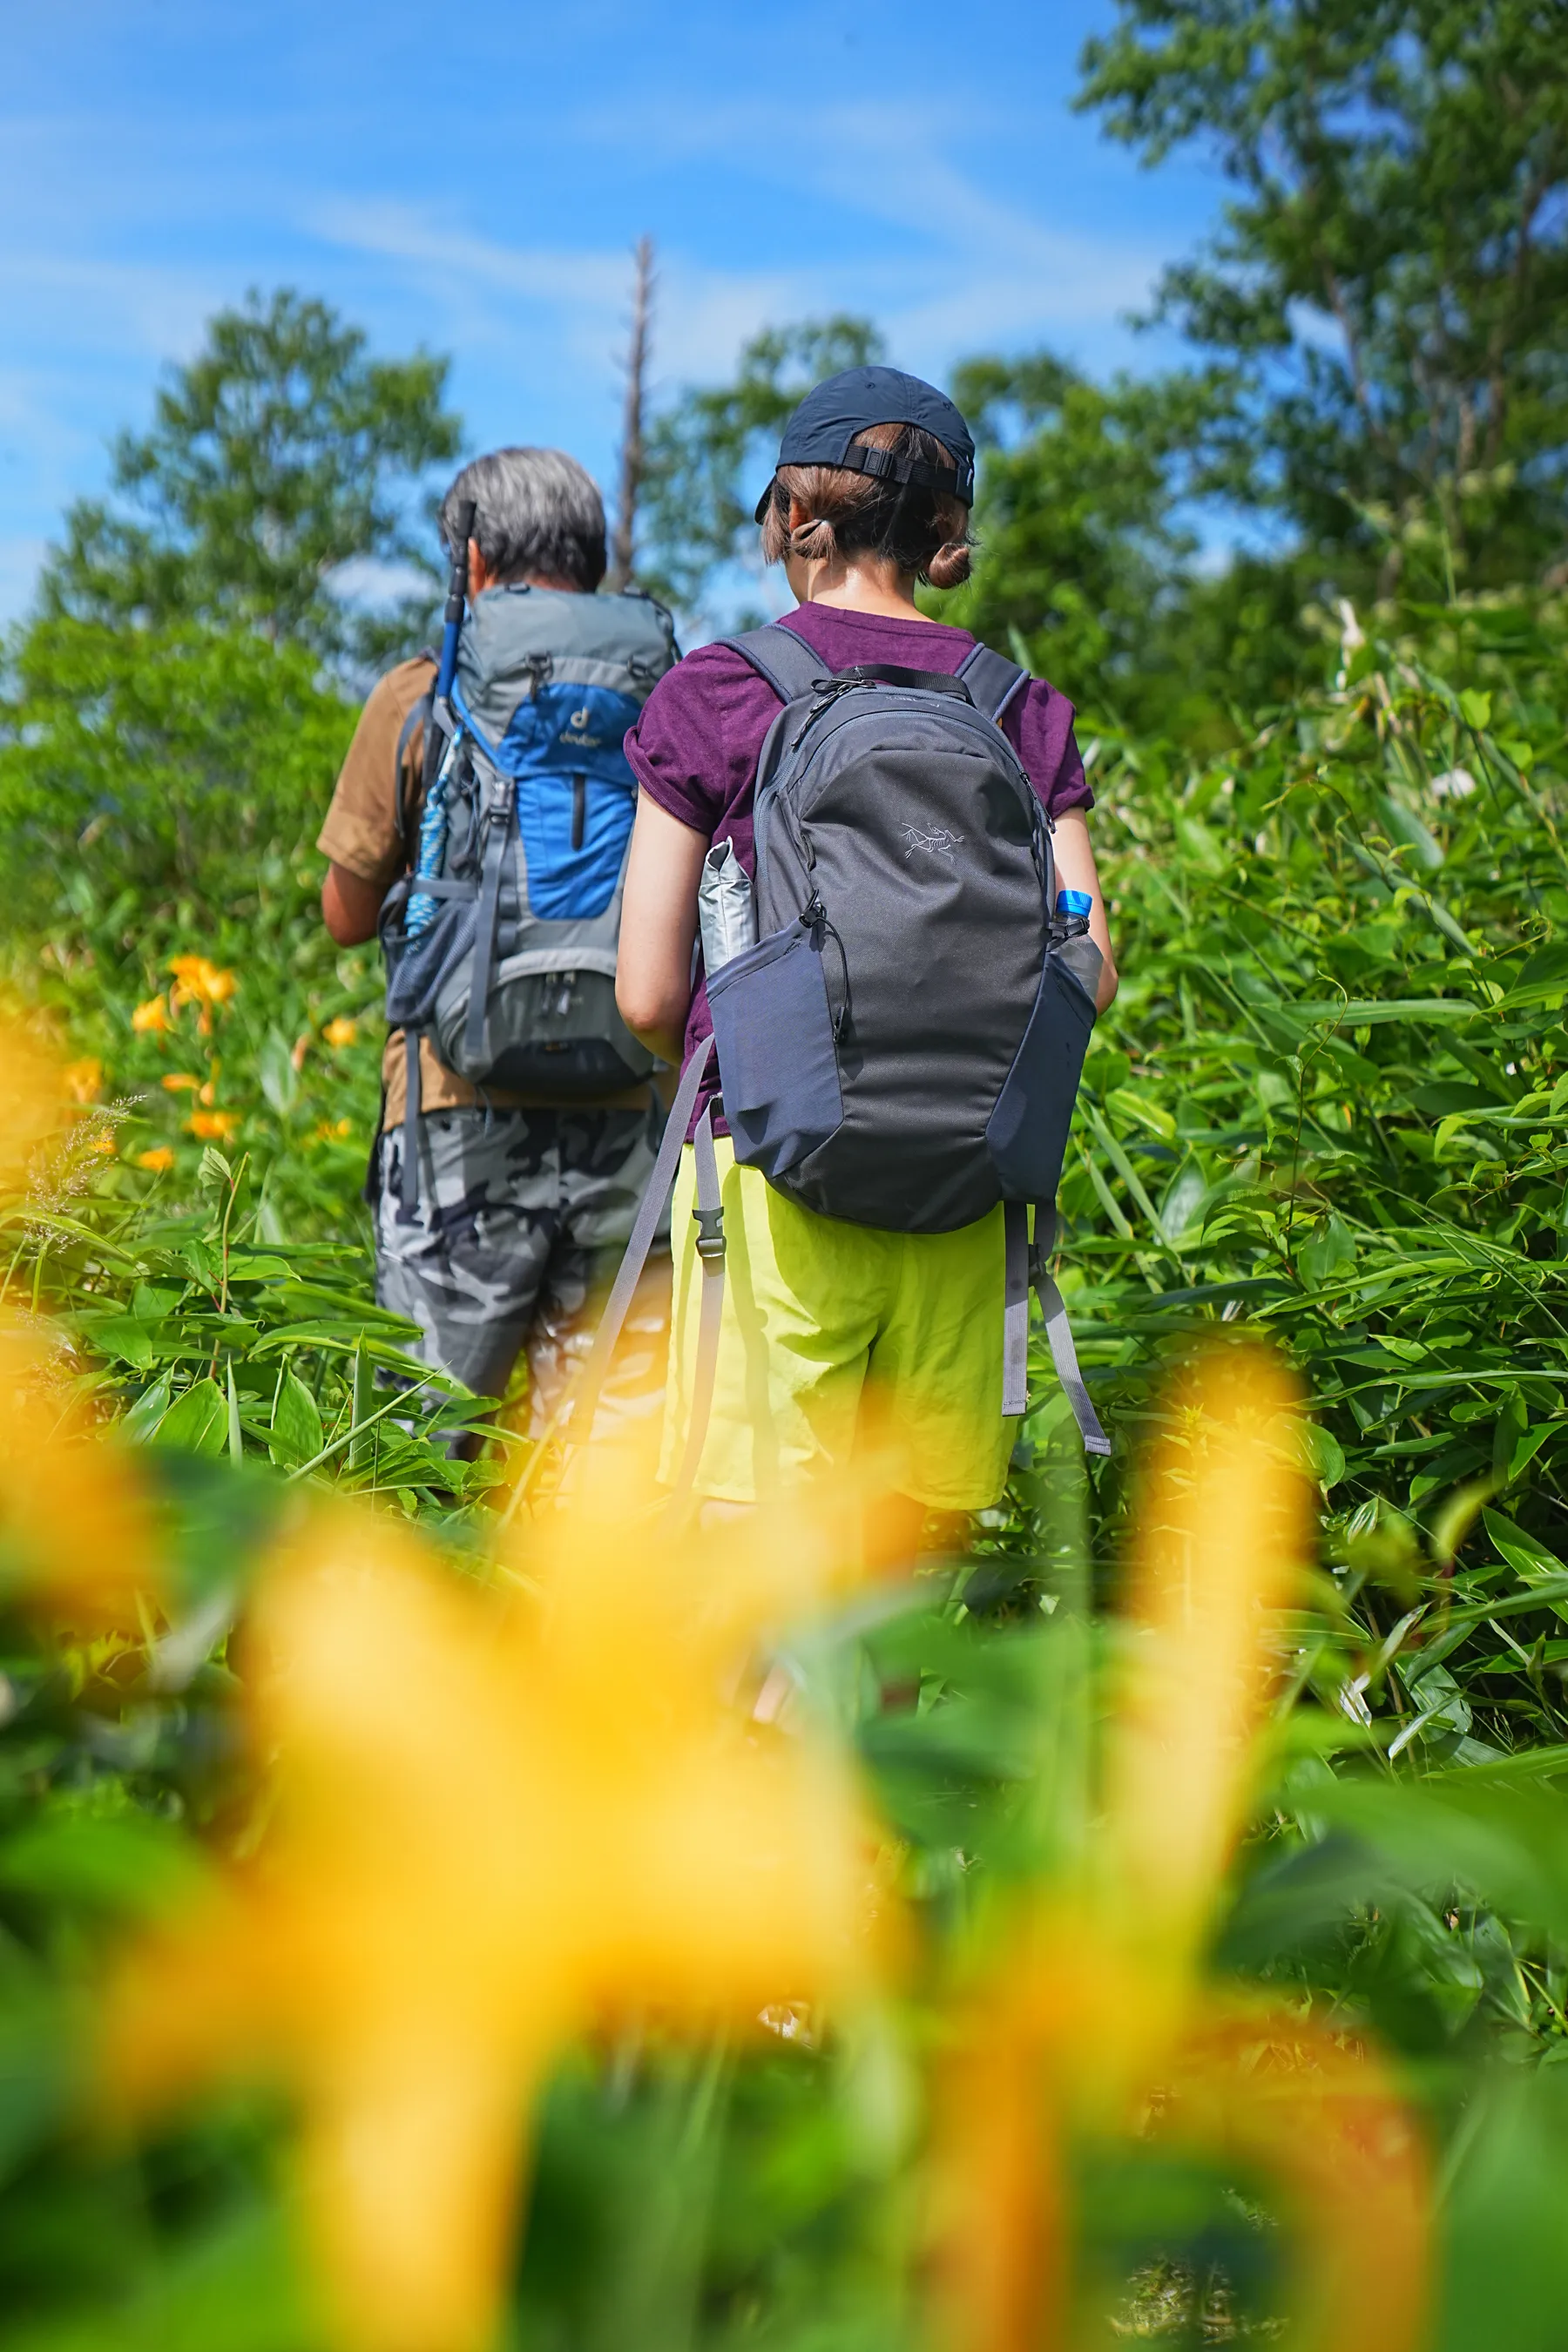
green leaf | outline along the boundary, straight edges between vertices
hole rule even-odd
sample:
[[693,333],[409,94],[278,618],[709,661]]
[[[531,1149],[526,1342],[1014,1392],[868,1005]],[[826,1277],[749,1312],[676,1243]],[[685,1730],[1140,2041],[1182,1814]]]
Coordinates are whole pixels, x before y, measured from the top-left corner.
[[224,1453],[227,1439],[227,1402],[224,1390],[210,1377],[194,1384],[176,1399],[156,1425],[155,1443],[200,1455],[217,1456]]
[[1304,1419],[1296,1423],[1298,1447],[1303,1466],[1309,1475],[1325,1491],[1342,1483],[1346,1474],[1346,1460],[1343,1451],[1334,1435],[1319,1423]]
[[1468,688],[1458,697],[1460,712],[1468,727],[1478,731],[1485,730],[1490,724],[1491,713],[1491,697],[1489,692]]
[[294,1066],[289,1043],[276,1027],[269,1027],[257,1059],[258,1075],[264,1097],[279,1118],[287,1118],[293,1108],[299,1092],[300,1077]]
[[315,1397],[291,1369],[285,1368],[279,1380],[270,1422],[270,1452],[272,1460],[283,1467],[294,1467],[319,1455],[322,1445],[322,1425]]
[[132,1314],[107,1318],[94,1322],[87,1335],[93,1349],[100,1354],[109,1356],[140,1370],[149,1369],[154,1359],[153,1344],[146,1324]]
[[1428,871],[1435,871],[1445,864],[1445,852],[1435,837],[1413,813],[1386,793],[1375,794],[1375,803],[1384,818],[1391,838],[1414,851],[1417,864]]
[[129,1443],[146,1443],[156,1430],[169,1408],[172,1385],[170,1378],[166,1375],[145,1391],[119,1423],[120,1432]]

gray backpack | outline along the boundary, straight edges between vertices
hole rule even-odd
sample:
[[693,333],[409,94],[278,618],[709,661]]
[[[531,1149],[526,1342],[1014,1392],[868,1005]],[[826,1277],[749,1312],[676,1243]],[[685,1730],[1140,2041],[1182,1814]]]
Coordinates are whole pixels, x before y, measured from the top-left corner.
[[[1027,674],[980,646],[954,677],[869,664],[834,675],[795,632],[776,625],[727,641],[771,686],[783,705],[760,753],[755,796],[754,940],[717,967],[711,942],[747,933],[736,912],[746,884],[727,845],[710,853],[703,880],[708,992],[723,1103],[737,1160],[758,1167],[776,1189],[826,1216],[900,1232],[948,1232],[1005,1205],[1004,1413],[1026,1410],[1028,1291],[1037,1289],[1055,1366],[1089,1452],[1110,1451],[1078,1368],[1062,1299],[1047,1265],[1056,1233],[1055,1194],[1094,1013],[1100,957],[1079,921],[1058,917],[1051,824],[999,721]],[[699,1249],[705,1269],[692,1412],[676,1498],[694,1478],[711,1399],[725,1248],[710,1117],[695,1131]],[[595,1391],[654,1226],[649,1203],[668,1185],[711,1049],[704,1044],[687,1066],[660,1161],[584,1378],[573,1425],[587,1433]]]
[[614,997],[624,869],[636,809],[636,784],[621,745],[648,693],[677,656],[669,614],[643,594],[582,594],[511,585],[479,596],[460,632],[449,701],[432,694],[412,713],[396,761],[400,786],[406,734],[423,719],[434,743],[413,871],[387,895],[380,929],[387,966],[386,1019],[405,1031],[408,1087],[402,1165],[405,1213],[416,1205],[419,1038],[424,1035],[446,1066],[471,1081],[562,1103],[611,1094],[650,1076],[653,1060],[620,1021]]

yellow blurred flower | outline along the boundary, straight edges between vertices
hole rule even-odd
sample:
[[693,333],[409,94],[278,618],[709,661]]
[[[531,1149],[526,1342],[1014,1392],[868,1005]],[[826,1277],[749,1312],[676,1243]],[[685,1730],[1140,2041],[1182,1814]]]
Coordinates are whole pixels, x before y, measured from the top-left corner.
[[159,995],[137,1004],[132,1014],[132,1024],[134,1034],[167,1034],[173,1025],[169,1005],[165,997]]
[[1143,1480],[1126,1672],[1092,1837],[978,1971],[966,2018],[953,2036],[939,2101],[934,2225],[942,2338],[959,2352],[1040,2352],[1078,2340],[1064,2151],[1084,2142],[1173,2142],[1273,2179],[1282,2191],[1296,2256],[1294,2313],[1313,2352],[1411,2352],[1423,2338],[1430,2201],[1421,2139],[1373,2053],[1296,2011],[1204,1980],[1202,1959],[1231,1853],[1247,1819],[1273,1672],[1272,1625],[1306,1555],[1305,1489],[1294,1462],[1295,1391],[1275,1360],[1248,1353],[1215,1360],[1176,1402],[1175,1428]]
[[192,1002],[209,1008],[227,1003],[237,991],[237,980],[233,971],[218,968],[206,958],[197,955],[184,955],[172,959],[168,967],[176,982],[170,996],[175,1008]]
[[0,1014],[0,1191],[14,1190],[24,1182],[39,1148],[58,1136],[63,1126],[66,1094],[60,1063],[26,1027]]
[[353,1132],[352,1121],[344,1116],[334,1122],[321,1120],[312,1132],[311,1141],[343,1140],[349,1139]]
[[163,1088],[172,1093],[185,1091],[198,1092],[204,1081],[190,1073],[168,1073],[163,1076],[160,1082]]
[[67,1097],[74,1103],[84,1106],[94,1102],[100,1095],[102,1082],[102,1063],[97,1057],[85,1057],[64,1066],[61,1074],[61,1083]]
[[877,1841],[836,1749],[753,1720],[745,1669],[759,1629],[799,1587],[800,1532],[737,1548],[732,1531],[680,1544],[652,1530],[616,1478],[618,1500],[595,1517],[562,1512],[509,1610],[437,1570],[407,1538],[358,1511],[326,1517],[262,1585],[247,1693],[256,1751],[277,1756],[277,1810],[254,1868],[231,1874],[202,1909],[145,1946],[122,1979],[110,2036],[119,2085],[139,2101],[184,2090],[221,2069],[280,2070],[300,2095],[307,2210],[342,2341],[363,2352],[477,2352],[493,2331],[523,2168],[521,2122],[563,2044],[589,2031],[657,2018],[694,2027],[751,2029],[770,2004],[819,2001],[865,1986],[895,1923],[876,1867]]
[[149,1515],[132,1455],[100,1427],[69,1383],[74,1364],[55,1357],[39,1328],[0,1316],[0,1528],[18,1561],[21,1582],[37,1598],[94,1616],[132,1613],[137,1592],[155,1595],[159,1587]]
[[117,1155],[117,1146],[112,1131],[105,1131],[93,1138],[89,1149],[94,1154],[106,1157]]
[[185,1123],[189,1132],[199,1139],[213,1141],[226,1141],[237,1131],[240,1124],[240,1116],[237,1111],[204,1109],[194,1112]]
[[137,1154],[135,1164],[142,1169],[156,1173],[167,1172],[175,1165],[175,1155],[172,1148],[163,1145],[144,1150]]
[[356,1020],[344,1015],[338,1015],[326,1024],[322,1031],[324,1041],[334,1048],[348,1047],[355,1042],[359,1031]]

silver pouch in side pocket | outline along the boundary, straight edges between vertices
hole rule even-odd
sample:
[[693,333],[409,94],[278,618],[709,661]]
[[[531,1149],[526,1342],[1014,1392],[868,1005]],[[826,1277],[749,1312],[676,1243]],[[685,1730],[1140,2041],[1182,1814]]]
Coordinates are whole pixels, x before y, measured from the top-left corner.
[[756,943],[756,921],[752,883],[736,855],[732,842],[728,840],[710,848],[705,857],[699,885],[699,908],[703,962],[709,979]]

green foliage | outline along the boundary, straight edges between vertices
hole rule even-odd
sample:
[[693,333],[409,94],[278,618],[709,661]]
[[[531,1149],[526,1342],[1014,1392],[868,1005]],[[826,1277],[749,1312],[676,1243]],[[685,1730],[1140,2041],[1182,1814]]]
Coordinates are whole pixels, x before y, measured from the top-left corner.
[[1188,454],[1225,400],[1219,382],[1183,376],[1097,385],[1047,354],[1019,361],[973,360],[959,367],[952,388],[983,451],[974,523],[978,550],[975,574],[964,590],[929,602],[933,615],[969,629],[1071,687],[1094,710],[1139,725],[1159,713],[1167,726],[1181,723],[1184,686],[1161,634],[1179,628],[1180,583],[1196,542],[1178,517]]
[[[44,611],[110,624],[252,623],[274,636],[293,637],[330,658],[351,653],[372,662],[405,646],[433,602],[437,570],[405,517],[409,493],[428,468],[457,455],[461,424],[443,404],[448,362],[422,352],[403,362],[370,360],[362,331],[346,325],[324,304],[283,289],[212,319],[205,350],[159,390],[153,431],[121,436],[114,446],[111,503],[80,500],[67,513],[65,543],[46,563],[40,584]],[[334,591],[334,574],[358,559],[423,572],[433,584],[390,616],[355,615]]]
[[207,902],[254,893],[274,860],[293,856],[318,824],[352,730],[353,711],[322,688],[310,653],[295,644],[273,642],[250,628],[187,621],[151,629],[59,617],[37,619],[11,639],[0,709],[0,813],[12,867],[3,919],[7,927],[34,924],[83,877],[89,888],[135,892],[139,922],[166,893]]
[[1559,940],[1568,908],[1568,866],[1557,818],[1568,766],[1556,639],[1532,638],[1500,614],[1445,648],[1479,684],[1456,692],[1420,645],[1361,648],[1338,687],[1302,704],[1223,765],[1173,766],[1156,746],[1101,739],[1091,764],[1101,798],[1096,824],[1125,985],[1094,1044],[1065,1205],[1081,1230],[1070,1259],[1084,1269],[1080,1308],[1129,1426],[1151,1411],[1156,1368],[1204,1330],[1237,1317],[1273,1333],[1301,1368],[1319,1413],[1311,1465],[1325,1496],[1327,1543],[1365,1600],[1372,1648],[1412,1602],[1422,1541],[1450,1563],[1442,1638],[1382,1659],[1375,1679],[1415,1741],[1473,1759],[1563,1738],[1568,1725],[1552,1622],[1517,1640],[1510,1601],[1493,1625],[1484,1599],[1499,1583],[1568,1575],[1568,1358],[1563,1355],[1563,1171],[1568,1168],[1568,960]]
[[1568,442],[1568,248],[1563,200],[1568,184],[1568,96],[1560,9],[1541,0],[1120,0],[1116,29],[1087,44],[1081,105],[1103,110],[1109,130],[1154,162],[1193,140],[1213,151],[1239,192],[1208,255],[1167,272],[1159,309],[1201,345],[1226,354],[1250,379],[1238,404],[1252,426],[1252,496],[1282,506],[1314,550],[1382,560],[1384,590],[1405,571],[1440,589],[1450,569],[1479,586],[1524,582],[1562,562],[1563,459]]

